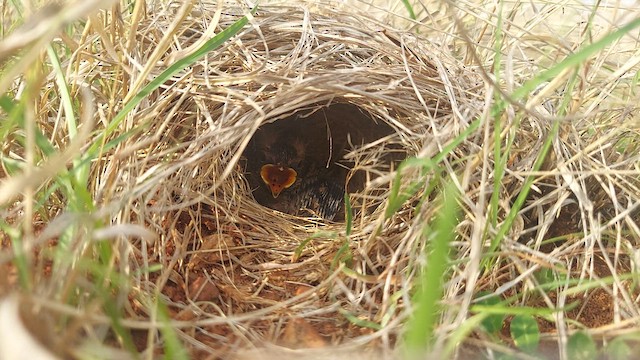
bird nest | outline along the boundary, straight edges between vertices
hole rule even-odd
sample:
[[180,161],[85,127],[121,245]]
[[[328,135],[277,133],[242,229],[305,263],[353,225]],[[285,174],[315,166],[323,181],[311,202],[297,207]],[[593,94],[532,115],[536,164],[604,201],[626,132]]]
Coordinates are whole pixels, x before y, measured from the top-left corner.
[[[628,282],[636,278],[638,229],[637,124],[625,117],[637,113],[628,69],[634,69],[635,41],[620,62],[610,62],[608,49],[588,64],[585,78],[568,70],[600,41],[581,49],[532,39],[533,27],[547,11],[500,18],[491,9],[451,7],[452,13],[429,11],[433,33],[442,43],[388,27],[360,13],[309,3],[260,7],[254,14],[231,3],[207,1],[170,3],[136,1],[129,10],[115,6],[74,27],[77,37],[52,35],[47,60],[40,60],[47,38],[43,29],[57,29],[78,14],[73,4],[44,8],[45,26],[23,26],[9,40],[33,41],[29,59],[7,62],[8,75],[0,82],[17,101],[2,100],[2,112],[9,112],[2,160],[0,202],[4,207],[2,247],[0,262],[9,276],[0,279],[0,295],[20,287],[30,290],[18,302],[33,332],[64,357],[91,357],[91,351],[110,350],[113,358],[130,358],[135,351],[179,358],[177,335],[195,358],[257,357],[266,348],[307,349],[332,345],[371,350],[394,349],[411,314],[417,313],[413,296],[425,278],[446,279],[434,293],[441,305],[429,337],[434,356],[486,346],[489,352],[506,344],[495,335],[512,321],[504,316],[490,335],[475,326],[489,312],[473,315],[488,294],[505,300],[491,309],[500,312],[512,305],[540,308],[538,323],[559,343],[566,343],[569,325],[624,329],[638,313],[636,289]],[[241,27],[239,33],[212,50],[216,36]],[[10,58],[26,43],[3,41]],[[496,77],[484,73],[486,58],[496,59]],[[518,26],[491,28],[486,19],[502,19]],[[455,58],[475,59],[478,68],[463,67]],[[455,253],[455,260],[446,263],[446,252]],[[562,317],[553,323],[541,313]],[[494,51],[505,45],[502,61]],[[238,353],[259,346],[259,353]],[[625,274],[608,283],[618,270]],[[246,15],[246,26],[235,26]],[[442,272],[432,269],[441,260]]]
[[[397,318],[402,308],[393,294],[407,285],[413,276],[413,255],[421,246],[419,224],[432,216],[436,208],[416,207],[423,194],[410,195],[403,204],[389,213],[387,200],[395,180],[402,189],[412,182],[428,183],[430,177],[419,169],[407,169],[398,183],[395,171],[402,158],[434,156],[467,126],[478,104],[477,76],[461,67],[441,45],[384,26],[364,16],[334,11],[329,6],[312,11],[305,5],[261,7],[241,34],[213,52],[149,96],[131,116],[132,123],[147,123],[146,129],[123,145],[138,149],[116,157],[112,188],[118,188],[126,204],[118,217],[143,222],[162,234],[151,248],[135,244],[137,267],[160,263],[167,272],[151,275],[139,289],[156,288],[165,295],[175,319],[188,321],[194,326],[186,332],[205,345],[200,351],[217,353],[222,343],[243,347],[263,340],[293,347],[313,345],[289,337],[287,327],[312,323],[321,343],[339,343],[358,337],[376,338],[348,320],[362,318],[378,321],[384,317]],[[340,208],[334,222],[313,212],[287,211],[287,189],[275,200],[257,177],[256,160],[264,150],[254,150],[261,138],[289,141],[277,138],[282,130],[301,138],[306,149],[304,162],[314,162],[317,173],[299,179],[316,178],[326,167],[337,165],[346,170],[338,176]],[[170,63],[185,49],[196,44],[216,15],[217,5],[204,3],[179,25],[178,34],[159,63]],[[165,8],[161,16],[141,22],[137,50],[131,63],[147,64],[168,26]],[[226,29],[246,13],[222,13],[216,30]],[[388,344],[395,336],[393,332],[383,335]],[[344,207],[344,191],[348,193],[349,207]]]
[[[289,347],[308,347],[357,339],[366,343],[382,337],[387,346],[395,341],[395,330],[379,334],[357,324],[354,319],[376,322],[386,317],[398,326],[402,308],[396,293],[407,287],[413,276],[415,257],[407,256],[423,247],[420,225],[438,209],[418,205],[424,193],[416,192],[390,212],[387,199],[394,185],[403,190],[410,184],[426,184],[431,177],[418,168],[407,168],[401,179],[396,173],[400,160],[410,157],[428,157],[439,153],[445,145],[467,127],[477,105],[477,77],[460,66],[441,45],[386,27],[364,16],[338,12],[326,7],[312,11],[304,5],[261,7],[238,37],[212,52],[180,76],[148,96],[142,106],[131,114],[132,122],[148,124],[145,131],[127,142],[125,149],[134,146],[139,150],[118,156],[112,176],[128,205],[119,216],[141,220],[162,235],[150,249],[142,243],[135,245],[135,267],[159,262],[165,270],[140,279],[140,289],[159,288],[175,318],[192,324],[185,332],[200,344],[198,351],[222,355],[230,349],[263,342],[277,343]],[[282,205],[293,201],[285,188],[275,203],[258,176],[261,138],[287,142],[277,134],[285,130],[303,139],[304,161],[347,169],[337,179],[340,207],[334,219]],[[172,63],[185,48],[196,45],[216,15],[217,5],[204,3],[180,24],[174,42],[159,63]],[[169,18],[165,8],[157,18],[151,17],[141,24],[133,63],[147,63],[160,43]],[[246,12],[221,14],[216,30],[227,29]],[[314,175],[299,174],[299,182],[320,176],[326,169],[316,165]],[[141,306],[134,310],[140,314],[149,312]],[[348,194],[348,206],[344,207],[344,191]]]

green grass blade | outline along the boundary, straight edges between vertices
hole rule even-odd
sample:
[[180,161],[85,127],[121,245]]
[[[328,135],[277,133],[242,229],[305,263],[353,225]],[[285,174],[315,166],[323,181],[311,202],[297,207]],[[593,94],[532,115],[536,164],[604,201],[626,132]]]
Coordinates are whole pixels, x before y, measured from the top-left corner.
[[[474,305],[470,307],[470,311],[478,313],[489,314],[512,315],[536,315],[540,316],[553,314],[561,309],[540,308],[536,307],[520,306],[514,306],[503,303],[496,305]],[[569,310],[576,306],[571,304],[561,310]]]
[[440,201],[442,208],[438,213],[433,226],[425,226],[423,230],[424,239],[430,239],[426,247],[426,264],[422,270],[414,297],[415,310],[406,325],[405,339],[405,352],[408,358],[417,358],[426,351],[430,349],[434,331],[439,317],[441,307],[440,302],[443,292],[449,259],[449,244],[454,240],[459,209],[457,199],[459,195],[457,189],[452,182],[446,182]]
[[358,317],[344,309],[338,307],[338,312],[342,315],[351,323],[356,326],[360,327],[369,328],[377,331],[382,329],[381,325],[375,322],[368,320],[362,319]]
[[23,249],[22,234],[18,229],[8,224],[4,219],[0,219],[0,231],[10,237],[11,245],[11,249],[13,253],[13,265],[16,266],[20,286],[25,290],[31,289],[31,281],[32,277],[31,272],[31,265]]
[[353,211],[351,206],[349,194],[345,191],[344,197],[345,207],[346,229],[346,236],[348,237],[350,236],[352,232],[353,222]]
[[177,334],[175,329],[171,325],[171,320],[167,306],[158,298],[156,309],[160,325],[160,332],[162,336],[165,351],[163,356],[167,359],[184,360],[189,360],[188,354]]
[[402,2],[407,10],[411,19],[416,20],[416,15],[412,5],[409,1],[410,0],[402,0]]
[[[78,127],[78,123],[75,116],[73,101],[60,61],[51,44],[47,48],[47,53],[54,71],[56,83],[58,89],[57,93],[60,99],[64,112],[65,121],[70,140],[76,138]],[[82,166],[80,165],[81,159],[76,157],[73,161],[73,165],[76,180],[79,186],[86,188],[88,183],[88,179],[90,170],[90,164],[88,163]]]
[[477,314],[470,317],[459,326],[451,335],[445,345],[443,353],[441,359],[452,359],[452,355],[456,349],[463,341],[470,334],[478,328],[485,319],[487,315],[485,314]]

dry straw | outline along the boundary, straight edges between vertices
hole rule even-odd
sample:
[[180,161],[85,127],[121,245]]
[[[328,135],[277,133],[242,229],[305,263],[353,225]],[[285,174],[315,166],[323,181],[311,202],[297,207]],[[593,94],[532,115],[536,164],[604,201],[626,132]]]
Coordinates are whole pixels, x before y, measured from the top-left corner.
[[[593,270],[596,256],[612,272],[623,264],[633,269],[636,240],[640,188],[637,177],[638,154],[624,137],[636,126],[623,119],[632,110],[624,104],[618,113],[601,111],[601,93],[576,98],[552,143],[553,153],[538,172],[530,172],[556,120],[560,95],[553,80],[538,93],[545,101],[505,105],[501,132],[495,135],[490,111],[494,90],[490,77],[475,67],[463,66],[446,36],[428,38],[394,29],[360,13],[317,4],[262,6],[253,14],[233,3],[203,1],[195,3],[137,3],[125,20],[117,7],[94,17],[74,50],[67,75],[76,94],[78,87],[90,89],[96,106],[95,127],[105,125],[149,80],[245,15],[250,23],[234,38],[169,80],[142,100],[104,142],[124,139],[92,162],[89,188],[99,207],[90,219],[108,219],[106,228],[93,232],[94,238],[107,239],[122,235],[111,243],[117,260],[111,265],[129,279],[117,297],[126,312],[122,325],[139,330],[157,329],[157,313],[152,299],[158,294],[166,303],[180,338],[195,357],[230,357],[236,349],[256,346],[321,347],[327,344],[393,350],[411,307],[411,288],[429,235],[423,231],[439,209],[425,193],[432,181],[448,176],[463,195],[450,281],[445,285],[444,306],[435,340],[436,351],[444,351],[446,339],[469,318],[472,300],[482,289],[507,297],[532,288],[543,307],[562,308],[569,297],[540,291],[534,272],[545,267],[583,279],[606,276]],[[358,168],[372,175],[365,188],[349,197],[355,208],[352,226],[279,213],[256,203],[243,173],[242,153],[260,125],[281,120],[298,111],[313,111],[335,104],[352,104],[393,129],[392,135],[350,153]],[[496,249],[497,267],[482,273],[483,252],[498,232],[487,213],[493,194],[497,193],[496,226],[504,222],[528,176],[535,176],[531,195]],[[84,304],[87,314],[71,306],[43,304],[57,313],[73,314],[84,337],[109,347],[102,330],[109,318],[90,313],[92,303]],[[623,319],[640,316],[633,293],[621,279],[615,278],[603,287],[616,308],[614,329],[623,329]],[[402,148],[409,157],[429,158],[443,155],[437,172],[408,167],[399,177],[380,160],[389,145]],[[531,65],[513,54],[537,53],[518,41],[522,28],[513,26],[505,34],[508,43],[523,52],[511,51],[504,81],[509,92],[521,82],[515,73],[529,75]],[[544,248],[560,211],[569,208],[577,228],[561,245]],[[395,178],[403,191],[417,183],[420,189],[397,209],[388,213],[388,199]],[[151,353],[162,346],[156,331],[135,333],[137,346]],[[594,70],[590,81],[616,95],[616,81]],[[85,255],[86,244],[79,242],[68,251],[73,260]],[[40,292],[55,300],[65,286],[52,285]],[[74,222],[63,216],[46,229],[52,231]],[[508,351],[479,336],[472,344]],[[63,143],[63,127],[56,123],[51,137]],[[510,154],[501,168],[493,163],[495,153]],[[569,329],[559,314],[555,324],[563,337]],[[480,19],[469,13],[460,14],[467,22]],[[469,36],[482,39],[482,25]],[[506,170],[495,186],[496,168]],[[67,273],[53,273],[52,280],[68,277]],[[64,205],[51,204],[51,216]],[[448,150],[447,145],[462,138],[458,145]],[[461,137],[473,125],[478,129]],[[149,231],[158,236],[149,242]]]
[[[411,156],[433,156],[466,128],[482,107],[478,75],[464,69],[448,53],[446,47],[388,27],[369,18],[322,7],[313,11],[303,4],[287,6],[261,6],[241,34],[155,91],[128,118],[131,125],[146,124],[145,132],[133,137],[105,163],[103,178],[110,179],[103,192],[124,202],[117,216],[125,222],[135,220],[155,229],[161,235],[151,251],[139,253],[140,266],[161,262],[167,275],[151,284],[140,284],[140,288],[163,288],[165,280],[193,290],[191,282],[205,278],[216,286],[219,296],[209,302],[197,302],[197,294],[187,293],[185,301],[173,305],[183,313],[193,314],[192,327],[230,322],[231,342],[246,346],[245,341],[280,339],[283,325],[295,318],[304,317],[335,329],[336,342],[356,337],[339,311],[376,322],[392,318],[397,327],[399,291],[408,286],[414,270],[415,255],[423,246],[420,226],[437,210],[427,205],[415,214],[419,193],[388,219],[384,217],[385,201],[394,176],[377,160],[385,144],[396,143]],[[259,125],[279,120],[297,111],[307,111],[337,103],[353,104],[394,129],[392,137],[352,154],[359,168],[381,176],[370,181],[364,191],[352,195],[352,202],[378,205],[372,213],[362,213],[356,208],[352,231],[347,240],[345,223],[323,225],[319,219],[303,219],[276,212],[255,203],[243,176],[240,155]],[[158,63],[148,76],[153,77],[199,39],[220,16],[216,29],[225,29],[248,12],[204,2],[184,16],[161,57],[153,60],[154,51],[163,46],[170,20],[180,16],[181,8],[149,9],[149,17],[142,20],[128,56],[129,63],[147,68],[152,60]],[[349,263],[360,275],[345,276],[339,265],[340,249],[346,242],[351,257]],[[417,171],[408,171],[402,183],[429,180]],[[395,340],[395,331],[377,333],[388,345]],[[197,340],[217,343],[217,337],[198,335]],[[104,68],[103,73],[119,72],[119,63],[112,61],[111,70]],[[220,315],[233,319],[239,315],[242,321],[223,320]],[[107,51],[95,56],[110,58]]]

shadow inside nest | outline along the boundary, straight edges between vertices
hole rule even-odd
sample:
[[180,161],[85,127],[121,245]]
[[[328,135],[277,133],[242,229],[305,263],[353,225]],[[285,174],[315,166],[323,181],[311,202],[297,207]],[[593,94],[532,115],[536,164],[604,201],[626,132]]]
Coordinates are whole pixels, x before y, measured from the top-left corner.
[[[347,104],[334,104],[329,106],[318,105],[303,109],[287,117],[262,125],[255,133],[243,154],[245,176],[252,190],[253,196],[259,204],[281,212],[304,217],[312,216],[331,221],[344,221],[344,194],[361,192],[372,175],[359,168],[355,169],[357,162],[352,159],[345,159],[345,155],[352,151],[394,134],[393,128],[386,123],[374,120],[372,116],[355,105]],[[386,144],[377,144],[377,149],[384,149],[375,156],[375,169],[382,171],[391,168],[391,164],[402,159],[407,155],[387,142]]]

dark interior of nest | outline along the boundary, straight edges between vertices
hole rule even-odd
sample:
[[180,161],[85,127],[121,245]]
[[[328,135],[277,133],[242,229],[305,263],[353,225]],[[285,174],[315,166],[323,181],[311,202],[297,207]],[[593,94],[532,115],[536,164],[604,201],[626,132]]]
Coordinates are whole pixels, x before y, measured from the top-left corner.
[[355,105],[338,103],[328,106],[317,105],[302,109],[287,117],[264,124],[256,131],[243,155],[244,173],[255,199],[259,204],[281,212],[304,217],[316,217],[324,220],[339,222],[344,220],[344,194],[361,192],[373,174],[355,168],[356,162],[352,159],[346,160],[345,156],[350,152],[374,143],[379,152],[375,159],[375,169],[381,172],[389,171],[394,164],[405,157],[405,152],[391,141],[395,133],[392,127],[380,120],[376,120],[369,114]]

